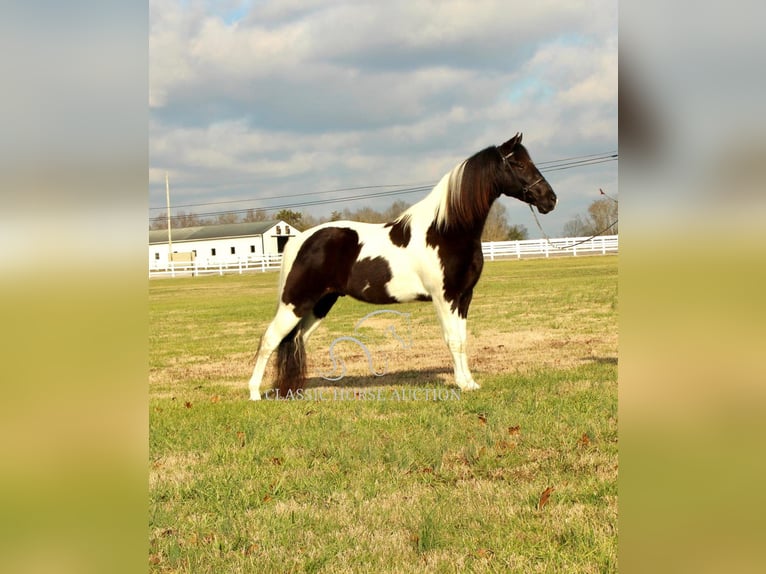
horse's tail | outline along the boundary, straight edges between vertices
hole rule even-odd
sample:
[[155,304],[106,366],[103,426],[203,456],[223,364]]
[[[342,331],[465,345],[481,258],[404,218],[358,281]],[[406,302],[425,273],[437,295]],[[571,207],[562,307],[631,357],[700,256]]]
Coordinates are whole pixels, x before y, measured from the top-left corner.
[[277,368],[276,385],[279,397],[289,397],[293,393],[304,388],[306,380],[306,354],[303,337],[302,320],[280,343],[277,350]]

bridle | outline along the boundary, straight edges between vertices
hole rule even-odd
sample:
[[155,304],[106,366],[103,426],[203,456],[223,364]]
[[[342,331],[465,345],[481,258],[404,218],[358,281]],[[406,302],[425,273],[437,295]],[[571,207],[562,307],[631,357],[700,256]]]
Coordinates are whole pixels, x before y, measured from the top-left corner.
[[542,176],[540,177],[530,184],[524,185],[520,177],[516,173],[512,164],[509,159],[516,153],[513,151],[506,155],[503,154],[497,146],[494,147],[501,157],[505,166],[506,166],[521,188],[522,195],[521,200],[531,205],[535,201],[529,190],[544,179]]

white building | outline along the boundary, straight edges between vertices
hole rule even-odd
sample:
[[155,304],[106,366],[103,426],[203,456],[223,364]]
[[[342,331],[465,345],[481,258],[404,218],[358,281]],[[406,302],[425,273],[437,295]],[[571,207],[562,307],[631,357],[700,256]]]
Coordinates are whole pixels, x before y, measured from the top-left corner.
[[[202,266],[212,266],[222,262],[227,263],[239,261],[260,261],[264,255],[273,256],[281,254],[289,238],[294,236],[300,231],[283,221],[269,221],[211,225],[171,229],[171,237],[173,261],[195,261]],[[167,268],[169,251],[168,230],[164,230],[153,230],[149,232],[149,269]]]

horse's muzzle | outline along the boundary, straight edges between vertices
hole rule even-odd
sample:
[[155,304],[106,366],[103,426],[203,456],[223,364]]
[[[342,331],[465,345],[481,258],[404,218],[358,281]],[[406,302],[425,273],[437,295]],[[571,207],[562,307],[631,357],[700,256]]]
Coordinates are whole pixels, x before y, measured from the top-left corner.
[[545,214],[553,210],[557,203],[557,198],[554,192],[552,190],[550,193],[536,202],[536,206],[540,214]]

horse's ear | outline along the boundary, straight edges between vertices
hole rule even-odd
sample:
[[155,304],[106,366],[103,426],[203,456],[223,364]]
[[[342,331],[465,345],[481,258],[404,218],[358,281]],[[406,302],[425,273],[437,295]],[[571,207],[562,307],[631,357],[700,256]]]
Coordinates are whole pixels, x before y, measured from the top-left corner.
[[518,132],[514,136],[502,145],[503,149],[512,150],[517,144],[521,143],[522,137],[522,133]]

